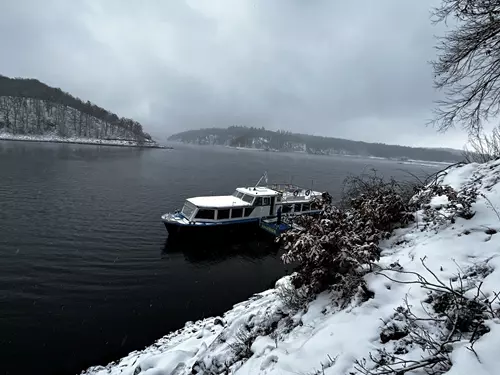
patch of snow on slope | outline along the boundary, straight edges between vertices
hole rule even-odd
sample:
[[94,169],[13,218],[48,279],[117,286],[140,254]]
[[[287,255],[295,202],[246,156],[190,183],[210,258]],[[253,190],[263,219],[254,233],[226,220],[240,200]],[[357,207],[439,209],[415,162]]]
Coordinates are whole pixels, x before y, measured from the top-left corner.
[[478,164],[472,163],[463,166],[459,168],[451,169],[444,177],[442,181],[442,185],[449,185],[456,190],[459,190],[463,185],[465,183],[470,180],[471,175],[478,169]]
[[[417,316],[427,318],[426,301],[429,293],[418,285],[397,283],[376,272],[365,275],[368,287],[375,293],[374,297],[364,302],[354,301],[347,308],[341,309],[335,305],[333,296],[325,291],[309,304],[305,312],[294,314],[287,310],[274,289],[257,295],[228,311],[223,318],[213,318],[187,324],[185,328],[166,336],[150,347],[130,354],[116,363],[87,370],[86,374],[100,375],[109,374],[135,375],[172,374],[270,374],[322,374],[331,375],[356,373],[356,361],[365,358],[370,366],[370,355],[382,348],[410,360],[420,360],[426,355],[420,347],[406,338],[392,338],[384,335],[388,329],[396,329],[401,323],[395,310],[404,305],[405,299]],[[446,284],[457,279],[457,273],[486,266],[490,273],[484,277],[481,291],[490,296],[500,291],[500,231],[500,160],[482,165],[472,164],[448,170],[446,174],[440,177],[440,181],[457,188],[473,185],[478,187],[480,194],[473,206],[475,214],[469,221],[458,217],[455,222],[425,229],[417,223],[407,228],[396,230],[392,237],[382,244],[382,255],[378,265],[387,270],[396,264],[404,270],[418,273],[429,279],[433,277],[425,268],[420,259],[426,258],[425,264]],[[500,321],[493,319],[486,323],[491,330],[476,342],[474,348],[477,356],[467,348],[469,341],[453,343],[451,375],[466,374],[482,375],[498,373],[500,362],[497,352],[500,347]],[[416,280],[413,274],[383,271],[397,281],[407,282]],[[438,335],[439,327],[433,322],[422,321],[422,325],[430,335]],[[430,203],[438,206],[446,203],[443,197],[434,197]],[[420,210],[417,217],[425,214]],[[287,277],[278,282],[287,282]]]

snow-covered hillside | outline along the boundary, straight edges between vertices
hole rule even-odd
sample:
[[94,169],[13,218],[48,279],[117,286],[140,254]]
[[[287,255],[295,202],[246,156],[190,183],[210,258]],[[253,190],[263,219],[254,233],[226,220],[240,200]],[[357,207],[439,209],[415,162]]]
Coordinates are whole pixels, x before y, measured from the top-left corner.
[[[449,169],[438,178],[440,188],[432,191],[438,192],[416,213],[416,222],[405,228],[396,230],[390,238],[381,244],[382,252],[380,260],[365,277],[367,285],[373,296],[366,300],[354,298],[348,306],[338,307],[334,294],[326,291],[319,295],[302,310],[296,311],[280,292],[289,282],[289,277],[278,281],[277,288],[263,292],[237,305],[223,316],[186,324],[185,328],[164,337],[148,348],[133,353],[111,365],[88,369],[85,374],[159,375],[202,374],[340,374],[424,374],[424,368],[435,373],[484,375],[499,373],[500,328],[498,296],[500,287],[500,160],[481,165],[473,164]],[[468,192],[474,201],[468,218],[450,217],[458,205],[451,200],[455,193],[448,186],[459,192]]]
[[81,143],[89,143],[93,140],[101,140],[101,143],[113,144],[119,141],[123,143],[153,143],[150,136],[142,131],[142,125],[130,119],[118,118],[115,114],[110,114],[90,103],[77,102],[82,107],[79,109],[54,101],[28,97],[0,96],[0,132],[2,139],[32,139],[41,140],[56,139],[60,141],[77,140]]

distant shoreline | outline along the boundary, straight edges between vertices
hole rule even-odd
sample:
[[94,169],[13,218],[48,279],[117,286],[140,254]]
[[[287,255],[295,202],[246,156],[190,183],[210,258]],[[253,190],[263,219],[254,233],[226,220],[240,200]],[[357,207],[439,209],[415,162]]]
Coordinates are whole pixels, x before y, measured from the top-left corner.
[[[284,150],[268,149],[245,147],[222,145],[213,145],[211,146],[223,147],[234,150],[256,152],[267,152],[289,154],[298,154],[325,157],[340,157],[360,159],[375,160],[394,162],[403,165],[420,165],[432,167],[448,166],[455,163],[452,161],[436,161],[430,160],[408,159],[400,159],[384,157],[362,155],[350,154],[332,154],[314,153],[310,153],[303,151]],[[204,147],[208,145],[201,144],[201,145],[193,143],[178,141],[175,142],[187,145],[192,145],[195,147]]]
[[73,138],[46,137],[28,136],[5,134],[0,134],[0,141],[32,142],[55,143],[80,144],[81,145],[106,146],[124,147],[145,148],[168,149],[173,149],[173,147],[156,144],[141,144],[131,142],[133,141],[117,140],[105,140],[95,139]]
[[459,149],[424,147],[415,147],[402,145],[346,139],[327,136],[296,133],[284,130],[273,130],[262,128],[239,126],[230,126],[226,128],[218,127],[186,130],[169,136],[168,141],[205,145],[218,145],[232,147],[238,147],[242,150],[249,148],[256,150],[247,150],[254,152],[258,149],[267,149],[271,151],[275,150],[281,152],[301,152],[319,155],[341,155],[350,156],[359,155],[363,157],[382,158],[404,162],[411,160],[435,161],[452,164],[463,161],[463,152]]

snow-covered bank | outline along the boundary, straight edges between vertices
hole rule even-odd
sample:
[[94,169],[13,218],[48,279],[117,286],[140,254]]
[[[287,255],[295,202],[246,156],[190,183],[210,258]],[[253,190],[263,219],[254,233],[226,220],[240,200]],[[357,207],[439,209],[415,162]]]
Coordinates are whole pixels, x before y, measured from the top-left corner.
[[424,166],[427,167],[440,168],[444,168],[449,165],[454,163],[450,162],[446,162],[430,161],[426,161],[409,159],[409,160],[402,161],[398,161],[399,164],[416,165]]
[[63,143],[98,145],[133,147],[158,148],[167,148],[152,141],[148,141],[141,144],[136,141],[121,139],[100,139],[76,137],[62,137],[55,135],[26,135],[6,133],[0,133],[0,140],[17,141],[40,142]]
[[[440,189],[416,214],[417,221],[406,228],[396,230],[390,238],[381,244],[382,255],[373,271],[365,276],[368,287],[375,294],[366,301],[355,299],[345,308],[335,304],[335,296],[324,291],[302,311],[294,312],[276,288],[263,292],[236,306],[220,318],[212,318],[188,324],[182,329],[164,337],[148,348],[130,354],[116,363],[87,370],[86,374],[160,375],[201,374],[333,374],[391,373],[384,369],[373,369],[376,362],[398,363],[393,368],[407,366],[408,374],[424,373],[421,368],[415,371],[408,370],[427,360],[438,373],[483,375],[497,373],[500,361],[496,354],[500,345],[500,322],[497,317],[498,304],[494,297],[500,290],[500,160],[481,165],[473,164],[451,169],[439,177],[440,186],[448,185],[457,191],[477,191],[477,197],[471,207],[474,214],[471,218],[449,217],[457,205]],[[478,306],[482,308],[493,302],[491,313],[485,310],[484,323],[469,336],[457,334],[465,327],[457,327],[458,317],[449,328],[448,315],[459,317],[448,310],[449,301],[441,300],[441,310],[437,310],[436,301],[444,296],[451,299],[455,294],[467,297],[468,308],[460,317]],[[449,357],[451,369],[439,361],[438,355]],[[422,276],[432,285],[431,292],[422,286]],[[279,287],[288,283],[289,278],[278,281]],[[449,287],[451,297],[445,293],[435,294]],[[437,348],[427,347],[428,343],[435,344]]]

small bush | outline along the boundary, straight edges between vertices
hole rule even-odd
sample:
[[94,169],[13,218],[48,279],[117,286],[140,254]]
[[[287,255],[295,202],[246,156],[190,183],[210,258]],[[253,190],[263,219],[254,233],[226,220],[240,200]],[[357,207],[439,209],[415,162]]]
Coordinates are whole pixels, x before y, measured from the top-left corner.
[[[455,223],[457,217],[466,219],[470,219],[474,216],[475,212],[472,208],[473,203],[477,201],[478,193],[477,188],[473,186],[469,186],[464,188],[459,191],[454,190],[451,186],[435,184],[430,186],[423,190],[418,194],[414,196],[410,202],[414,209],[423,208],[424,212],[424,216],[425,227],[436,225],[440,225],[448,222]],[[446,203],[432,205],[431,202],[432,197],[446,197]]]
[[363,174],[360,176],[351,176],[346,178],[343,183],[342,200],[341,198],[340,206],[344,208],[351,208],[360,198],[368,196],[379,196],[381,191],[390,191],[399,195],[405,203],[407,202],[421,189],[424,184],[417,176],[410,174],[414,179],[406,181],[397,181],[392,178],[388,181],[384,180],[385,179],[377,174],[377,170],[373,169],[371,174]]
[[[388,269],[380,274],[395,282],[418,285],[428,291],[428,297],[421,306],[427,312],[423,317],[415,315],[406,298],[404,306],[398,307],[391,320],[385,323],[381,333],[381,340],[386,346],[371,353],[368,358],[363,358],[356,361],[354,374],[374,375],[403,374],[419,371],[423,373],[438,375],[446,373],[453,366],[450,355],[454,343],[467,341],[471,345],[466,347],[477,356],[474,347],[475,342],[489,331],[487,322],[500,317],[500,310],[498,304],[499,293],[487,296],[481,291],[482,279],[491,270],[487,263],[475,266],[458,275],[455,281],[446,282],[438,277],[425,263],[425,257],[420,261],[430,276],[427,278],[421,274],[399,269]],[[419,346],[424,354],[419,360],[412,360],[404,356],[412,345]],[[391,272],[402,273],[415,276],[415,281],[398,281],[386,274]],[[387,345],[392,339],[398,341],[391,353]]]
[[295,288],[293,284],[286,282],[278,284],[276,288],[276,293],[281,302],[283,303],[284,307],[293,312],[302,309],[306,304],[309,300],[308,296],[306,292],[303,288]]
[[239,358],[248,358],[252,355],[251,350],[251,346],[255,338],[252,334],[250,329],[243,324],[237,331],[234,336],[232,341],[230,342],[229,346],[234,353],[235,356]]

